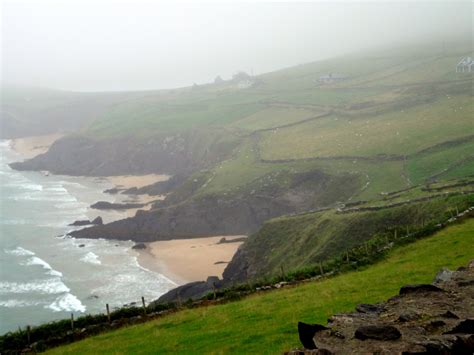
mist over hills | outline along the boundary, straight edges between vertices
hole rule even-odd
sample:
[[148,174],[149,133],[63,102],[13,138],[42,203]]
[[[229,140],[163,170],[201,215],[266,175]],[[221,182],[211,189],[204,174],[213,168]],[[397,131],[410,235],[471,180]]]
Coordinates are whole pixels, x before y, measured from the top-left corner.
[[[171,286],[153,293],[157,299],[143,299],[113,310],[110,317],[95,313],[0,335],[0,351],[38,351],[129,325],[148,322],[57,350],[61,352],[117,351],[156,352],[157,348],[172,352],[280,352],[295,345],[297,321],[322,322],[330,315],[352,308],[361,302],[377,302],[390,296],[404,283],[429,282],[438,268],[464,266],[474,254],[473,234],[474,192],[474,58],[471,3],[364,3],[246,4],[233,5],[184,3],[160,5],[144,1],[137,7],[114,1],[114,17],[106,1],[64,4],[16,4],[8,0],[5,30],[0,113],[0,138],[7,153],[30,138],[32,158],[10,163],[3,159],[5,171],[34,176],[48,182],[74,176],[92,185],[103,181],[97,195],[108,201],[85,202],[84,212],[92,208],[104,218],[70,220],[60,241],[78,241],[77,250],[96,257],[91,265],[99,271],[107,259],[88,251],[89,244],[102,243],[107,252],[123,243],[138,271],[169,279]],[[182,249],[170,247],[169,254],[195,269],[202,266],[208,278],[200,281],[194,275],[177,280],[152,248],[183,241]],[[446,323],[433,330],[430,318],[423,316],[406,321],[404,326],[437,337]],[[206,268],[184,250],[190,248],[208,260],[217,244],[231,252],[208,262],[220,268]],[[157,282],[116,273],[136,283],[136,293]],[[79,304],[86,299],[112,302],[82,286]],[[66,250],[63,263],[84,273],[83,257],[71,264]],[[67,189],[61,181],[45,194],[48,207],[49,195]],[[49,258],[41,267],[63,275]],[[31,206],[31,190],[24,192],[24,206]],[[150,269],[135,255],[151,257]],[[119,297],[126,287],[116,286],[112,292]],[[19,208],[20,224],[25,223],[24,207]],[[33,86],[42,85],[75,90],[62,90]],[[131,267],[119,257],[116,265]]]
[[[473,55],[469,42],[453,41],[442,45],[424,44],[354,55],[301,65],[254,77],[245,72],[215,83],[172,90],[114,93],[73,93],[35,90],[25,94],[20,91],[9,93],[2,111],[17,118],[4,133],[14,135],[21,131],[20,122],[30,131],[45,128],[71,133],[55,143],[46,154],[12,165],[15,169],[46,170],[60,174],[100,176],[127,174],[165,173],[175,176],[171,183],[152,185],[135,192],[155,194],[168,193],[166,200],[155,203],[151,211],[141,212],[132,218],[74,232],[74,236],[147,241],[216,234],[249,234],[257,232],[264,222],[275,217],[357,202],[381,200],[388,193],[430,182],[470,176],[474,171],[472,123],[474,112],[472,101],[472,73],[456,73],[456,67],[461,57]],[[64,125],[61,119],[66,113],[71,119]]]

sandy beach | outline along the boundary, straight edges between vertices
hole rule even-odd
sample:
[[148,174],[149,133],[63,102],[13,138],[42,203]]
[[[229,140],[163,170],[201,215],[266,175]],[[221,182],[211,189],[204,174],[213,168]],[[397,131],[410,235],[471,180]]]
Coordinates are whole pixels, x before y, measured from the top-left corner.
[[26,159],[32,158],[40,154],[47,152],[51,145],[57,140],[64,136],[64,135],[60,133],[55,134],[26,137],[21,138],[13,139],[11,143],[11,148]]
[[[165,275],[178,284],[183,284],[188,282],[205,280],[209,276],[215,276],[222,277],[222,273],[242,242],[225,243],[217,244],[224,237],[220,236],[188,239],[182,239],[147,243],[147,248],[143,250],[138,250],[139,255],[138,260],[141,265],[148,269]],[[245,237],[246,236],[226,236],[226,240]]]

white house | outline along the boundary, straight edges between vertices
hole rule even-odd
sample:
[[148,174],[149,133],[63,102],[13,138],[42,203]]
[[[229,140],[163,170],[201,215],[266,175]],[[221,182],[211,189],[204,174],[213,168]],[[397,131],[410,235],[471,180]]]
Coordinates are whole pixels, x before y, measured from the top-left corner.
[[463,57],[456,66],[456,73],[473,72],[474,72],[474,62],[472,58],[470,57]]

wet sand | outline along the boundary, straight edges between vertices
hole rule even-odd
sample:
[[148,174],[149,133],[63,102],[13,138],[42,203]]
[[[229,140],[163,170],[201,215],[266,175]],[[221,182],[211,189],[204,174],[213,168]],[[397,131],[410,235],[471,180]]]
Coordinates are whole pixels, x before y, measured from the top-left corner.
[[[205,280],[209,276],[215,276],[222,277],[222,273],[242,242],[226,243],[218,244],[222,236],[187,239],[181,239],[166,241],[160,241],[147,243],[147,248],[143,250],[138,250],[139,255],[138,258],[139,264],[148,269],[165,275],[178,284],[183,284],[188,282]],[[228,240],[245,236],[224,236]]]

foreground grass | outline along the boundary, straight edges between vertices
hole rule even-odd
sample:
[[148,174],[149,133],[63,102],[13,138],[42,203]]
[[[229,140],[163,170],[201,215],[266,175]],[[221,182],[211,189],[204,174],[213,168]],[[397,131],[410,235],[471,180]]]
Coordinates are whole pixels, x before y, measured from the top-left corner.
[[308,283],[297,287],[260,294],[256,294],[243,300],[222,305],[183,311],[145,324],[131,327],[108,333],[66,346],[54,349],[50,353],[54,354],[101,353],[125,354],[166,353],[280,353],[285,350],[299,345],[296,324],[299,320],[309,322],[326,323],[327,317],[337,312],[350,311],[359,303],[371,303],[381,301],[397,293],[400,286],[409,283],[420,283],[431,282],[434,275],[442,266],[453,269],[465,264],[474,257],[474,219],[470,219],[463,223],[448,228],[433,236],[393,250],[386,260],[364,270],[345,274],[320,282]]

